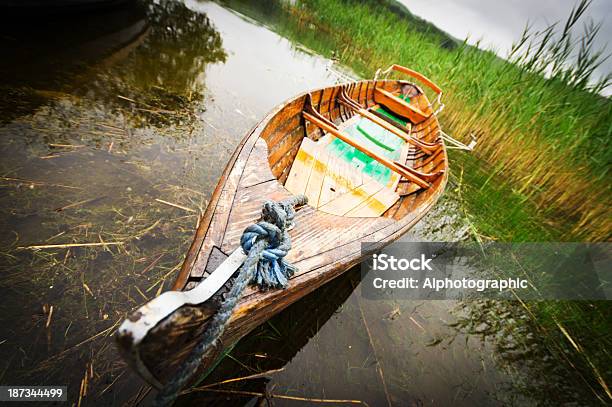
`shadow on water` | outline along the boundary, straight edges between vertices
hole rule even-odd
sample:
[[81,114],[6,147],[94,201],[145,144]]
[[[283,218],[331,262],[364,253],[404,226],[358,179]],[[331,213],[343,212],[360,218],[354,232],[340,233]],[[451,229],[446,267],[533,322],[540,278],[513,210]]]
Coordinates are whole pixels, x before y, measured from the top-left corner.
[[1,122],[9,121],[19,115],[28,114],[47,101],[48,97],[59,96],[72,90],[88,79],[92,65],[102,61],[111,64],[124,58],[133,49],[142,43],[149,30],[144,8],[136,3],[130,2],[119,7],[100,10],[93,14],[79,15],[60,13],[44,13],[37,14],[32,11],[13,15],[3,13],[0,26],[0,44],[3,54],[0,64],[0,71],[2,95],[0,99]]
[[[337,314],[359,283],[360,279],[359,270],[354,268],[313,293],[307,296],[250,333],[216,368],[207,378],[206,383],[215,383],[231,378],[251,375],[258,372],[267,372],[282,369],[300,352],[328,321]],[[180,399],[179,405],[211,404],[224,402],[228,405],[242,405],[253,397],[239,397],[230,398],[225,395],[205,392],[201,393],[193,393]],[[224,388],[230,390],[266,394],[270,380],[267,376],[237,383],[233,386]]]

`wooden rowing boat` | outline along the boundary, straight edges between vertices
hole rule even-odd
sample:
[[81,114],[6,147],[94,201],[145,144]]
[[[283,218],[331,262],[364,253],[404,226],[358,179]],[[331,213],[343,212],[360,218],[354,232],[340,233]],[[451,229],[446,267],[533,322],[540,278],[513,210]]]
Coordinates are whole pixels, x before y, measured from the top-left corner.
[[[296,227],[290,231],[293,247],[286,259],[298,268],[285,289],[262,290],[249,286],[239,301],[221,339],[203,360],[195,382],[208,372],[223,351],[256,327],[288,306],[360,262],[364,257],[401,236],[428,212],[444,191],[448,174],[447,156],[433,104],[416,84],[403,80],[385,79],[362,81],[320,89],[302,94],[279,106],[262,120],[240,143],[229,162],[200,221],[195,237],[173,286],[174,290],[192,293],[194,287],[204,286],[212,274],[239,246],[241,234],[247,226],[258,221],[263,203],[268,200],[278,201],[303,192],[309,199],[309,204],[298,211],[295,218]],[[131,315],[118,331],[117,337],[120,350],[129,363],[143,378],[158,388],[169,380],[197,342],[228,288],[222,288],[209,300],[201,304],[188,303],[166,317],[148,320],[155,306],[146,305]],[[410,75],[439,95],[443,92],[425,76],[395,64],[392,69]]]

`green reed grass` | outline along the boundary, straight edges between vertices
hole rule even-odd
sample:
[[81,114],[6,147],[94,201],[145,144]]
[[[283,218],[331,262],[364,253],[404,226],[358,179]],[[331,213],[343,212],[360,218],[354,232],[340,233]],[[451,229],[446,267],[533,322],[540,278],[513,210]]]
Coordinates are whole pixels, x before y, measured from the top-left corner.
[[554,24],[542,32],[534,32],[528,26],[509,54],[510,62],[499,58],[493,51],[484,51],[460,41],[455,47],[441,46],[440,34],[423,29],[423,22],[414,22],[371,2],[362,3],[341,1],[303,0],[289,10],[305,30],[316,36],[319,31],[330,37],[327,41],[341,61],[365,77],[371,77],[376,69],[398,63],[424,73],[444,89],[447,108],[442,114],[441,121],[454,136],[461,138],[471,133],[480,137],[476,155],[489,162],[502,178],[509,181],[513,189],[532,201],[537,209],[570,225],[570,233],[565,239],[608,240],[612,234],[612,221],[607,213],[611,203],[610,184],[607,180],[612,153],[609,142],[612,131],[612,103],[597,93],[610,84],[609,76],[593,84],[588,80],[605,57],[602,51],[593,49],[593,40],[600,28],[595,24],[587,25],[586,30],[579,38],[575,35],[580,19],[590,2],[584,0],[574,8],[564,26]]

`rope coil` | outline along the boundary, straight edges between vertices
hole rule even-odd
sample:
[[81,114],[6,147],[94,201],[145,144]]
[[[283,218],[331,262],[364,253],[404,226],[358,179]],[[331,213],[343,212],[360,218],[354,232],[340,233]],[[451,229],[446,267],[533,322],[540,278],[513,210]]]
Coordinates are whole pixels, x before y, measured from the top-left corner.
[[241,238],[241,246],[248,255],[240,270],[238,275],[226,298],[212,318],[202,337],[179,368],[175,375],[157,395],[154,402],[154,406],[169,406],[174,402],[183,388],[196,372],[204,356],[212,348],[223,333],[237,303],[249,283],[256,284],[262,289],[277,288],[286,288],[288,280],[297,269],[283,259],[291,248],[291,242],[288,232],[294,225],[295,207],[305,205],[308,199],[303,195],[297,195],[280,202],[266,201],[262,209],[262,217],[260,221],[246,228]]
[[291,248],[291,242],[288,231],[293,225],[293,220],[295,213],[293,205],[282,202],[278,203],[271,201],[264,203],[262,211],[262,221],[246,228],[242,235],[240,243],[245,253],[250,254],[254,243],[259,239],[267,238],[268,245],[262,253],[251,282],[263,289],[274,288],[286,288],[288,280],[295,272],[296,268],[283,259]]

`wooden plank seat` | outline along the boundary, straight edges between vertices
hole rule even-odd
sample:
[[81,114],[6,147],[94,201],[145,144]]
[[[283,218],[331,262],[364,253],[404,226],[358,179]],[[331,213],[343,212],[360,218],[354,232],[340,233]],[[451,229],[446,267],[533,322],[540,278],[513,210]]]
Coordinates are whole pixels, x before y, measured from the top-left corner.
[[[424,103],[423,99],[419,98],[420,103],[419,106],[415,106],[398,97],[389,91],[377,86],[374,92],[374,99],[376,103],[379,103],[394,113],[408,119],[414,124],[419,124],[430,118],[432,115],[436,115],[443,109],[444,105],[441,101],[442,93],[442,89],[425,76],[418,72],[397,64],[393,64],[386,70],[382,73],[386,74],[392,71],[396,71],[412,77],[437,94],[436,100],[430,104]],[[436,112],[432,110],[435,103],[438,105]],[[417,87],[422,95],[424,93]]]
[[422,122],[428,118],[429,116],[419,108],[412,105],[390,92],[376,86],[374,94],[374,98],[376,102],[382,105],[398,116],[404,117],[408,119],[413,123],[417,124]]
[[420,172],[413,169],[398,161],[391,160],[374,150],[369,148],[341,131],[334,123],[317,112],[307,98],[305,109],[302,114],[305,119],[328,133],[339,139],[375,160],[392,171],[396,172],[407,180],[416,184],[423,188],[428,188],[432,185],[429,183],[444,174],[444,170],[429,174]]
[[405,167],[396,161],[389,160],[389,159],[368,148],[340,131],[337,126],[316,112],[317,111],[310,110],[310,112],[304,111],[303,115],[305,119],[341,140],[347,144],[364,153],[393,171],[424,188],[429,188],[429,183],[421,178],[411,169]]
[[[405,127],[400,125],[395,121],[377,112],[365,109],[349,96],[346,89],[343,89],[339,96],[338,101],[345,106],[356,112],[359,115],[368,119],[410,144],[417,147],[430,156],[441,147],[439,143],[428,143],[414,138],[411,134],[412,127],[410,123]],[[407,104],[409,108],[418,110],[419,114],[424,114],[423,112]],[[381,92],[388,93],[387,97],[394,97],[391,93],[381,90]],[[397,99],[402,102],[406,103],[403,99]]]

